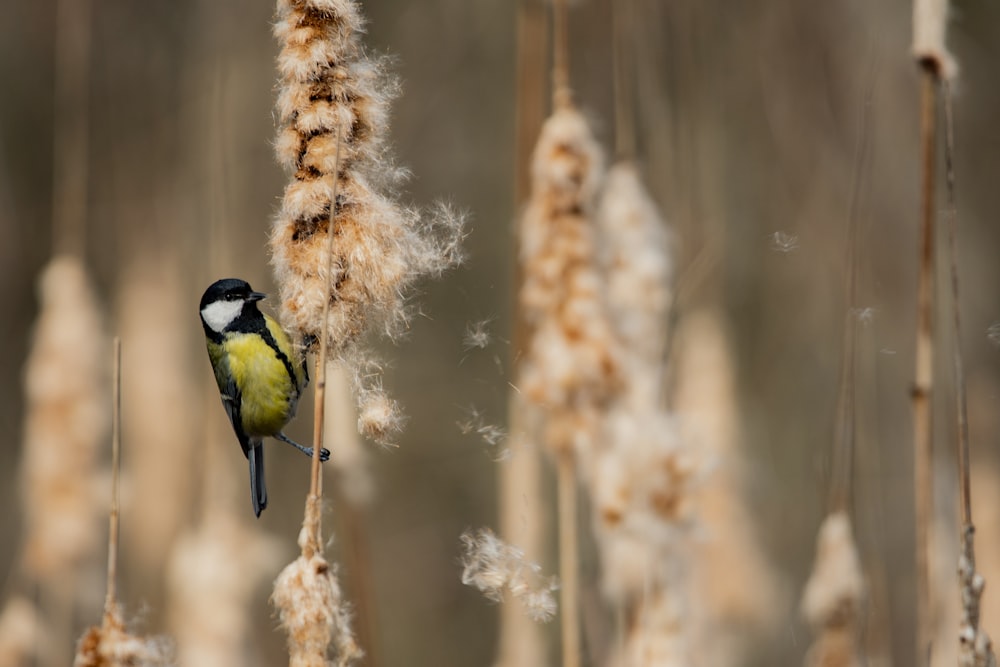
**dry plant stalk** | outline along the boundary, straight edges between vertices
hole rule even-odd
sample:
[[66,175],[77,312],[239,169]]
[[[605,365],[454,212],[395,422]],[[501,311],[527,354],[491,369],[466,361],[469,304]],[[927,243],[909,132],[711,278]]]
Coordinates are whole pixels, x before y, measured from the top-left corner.
[[107,589],[102,625],[89,627],[79,641],[73,665],[77,667],[153,667],[172,664],[170,645],[164,638],[153,637],[147,638],[130,634],[126,629],[116,591],[118,546],[119,503],[121,396],[121,341],[117,337],[114,341],[114,362],[113,366],[114,388],[113,396],[112,473],[112,492],[109,520]]
[[917,653],[920,665],[929,661],[933,625],[929,559],[933,480],[933,455],[931,401],[934,358],[933,315],[933,286],[935,282],[935,215],[934,193],[935,185],[936,108],[939,83],[957,74],[957,65],[945,45],[948,7],[948,0],[915,0],[913,15],[913,54],[921,70],[920,114],[921,174],[920,210],[921,220],[917,306],[915,375],[912,399],[914,419],[914,470],[917,549]]
[[923,67],[921,82],[921,186],[920,207],[921,211],[914,384],[912,392],[914,445],[914,474],[916,537],[917,588],[917,653],[920,665],[926,664],[930,655],[933,623],[929,559],[933,488],[933,455],[931,399],[932,395],[934,358],[933,317],[933,300],[935,239],[934,176],[936,133],[936,104],[937,74],[930,65]]
[[960,585],[962,616],[959,634],[959,667],[995,667],[997,663],[990,638],[980,626],[981,600],[986,581],[976,570],[974,542],[975,527],[972,515],[971,480],[971,446],[969,432],[966,385],[961,343],[960,291],[959,287],[957,235],[957,206],[955,196],[954,153],[954,124],[950,86],[946,80],[944,84],[946,138],[945,145],[948,242],[953,324],[953,368],[956,391],[957,445],[957,457],[962,525],[961,548],[958,570]]
[[802,611],[817,636],[806,656],[805,664],[809,667],[859,667],[864,664],[860,643],[861,613],[865,597],[865,586],[849,517],[843,512],[833,512],[827,516],[819,530],[815,563],[802,598]]
[[84,562],[95,558],[98,551],[99,520],[104,506],[95,480],[100,479],[100,446],[108,431],[104,357],[105,340],[97,300],[82,262],[77,257],[63,256],[52,259],[44,270],[39,283],[40,310],[25,371],[26,417],[21,475],[26,538],[22,564],[29,576],[40,582],[52,581],[78,570]]
[[[500,535],[505,541],[519,545],[530,559],[541,560],[546,542],[544,502],[542,498],[542,469],[541,452],[531,417],[527,412],[524,399],[517,388],[520,384],[520,364],[515,364],[512,389],[508,392],[507,410],[509,435],[505,447],[511,455],[498,469],[498,499]],[[514,210],[520,211],[530,195],[532,151],[546,113],[546,63],[549,50],[547,7],[540,0],[517,0],[517,67],[515,129]],[[542,667],[547,664],[546,634],[516,605],[503,605],[500,610],[499,637],[495,667]],[[527,330],[520,309],[514,306],[510,356],[515,361],[525,349]],[[519,224],[515,219],[514,234],[516,244],[513,295],[517,300],[523,281],[523,268],[517,259],[520,255]]]
[[[281,297],[281,320],[292,336],[312,348],[325,334],[331,345],[331,357],[362,365],[355,356],[358,341],[369,329],[379,329],[390,338],[400,333],[410,321],[404,295],[418,278],[440,273],[460,261],[463,220],[444,206],[428,219],[398,203],[387,191],[403,174],[391,164],[386,148],[388,105],[396,88],[379,61],[366,55],[360,37],[364,27],[358,3],[353,0],[279,0],[275,33],[280,42],[277,155],[280,163],[292,174],[271,238],[272,259]],[[361,431],[382,442],[390,439],[402,424],[398,409],[367,372],[357,372]],[[332,244],[333,260],[328,262],[327,246]],[[323,321],[323,311],[329,305],[330,317]]]

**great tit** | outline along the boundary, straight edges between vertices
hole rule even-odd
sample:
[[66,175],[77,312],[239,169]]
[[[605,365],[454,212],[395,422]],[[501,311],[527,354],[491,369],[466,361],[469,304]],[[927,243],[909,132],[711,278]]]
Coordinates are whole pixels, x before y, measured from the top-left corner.
[[[309,379],[303,355],[295,350],[288,336],[274,319],[258,310],[258,302],[267,295],[253,290],[246,281],[231,278],[217,281],[205,291],[200,304],[200,314],[206,338],[207,349],[224,406],[249,465],[252,505],[257,518],[268,503],[264,477],[263,437],[272,437],[292,445],[308,455],[312,456],[312,448],[303,447],[283,434],[282,430],[295,413],[298,400]],[[329,459],[329,450],[321,449],[321,461]]]

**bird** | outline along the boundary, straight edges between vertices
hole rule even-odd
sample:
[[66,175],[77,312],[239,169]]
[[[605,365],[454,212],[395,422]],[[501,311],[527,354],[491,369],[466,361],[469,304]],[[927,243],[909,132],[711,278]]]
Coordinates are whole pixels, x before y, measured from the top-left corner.
[[[253,290],[248,282],[234,277],[215,281],[203,294],[200,304],[200,315],[206,339],[207,350],[225,409],[249,466],[252,505],[257,518],[268,504],[264,475],[263,439],[268,436],[289,444],[310,456],[314,453],[312,448],[302,446],[284,435],[283,429],[294,416],[298,401],[309,380],[304,357],[293,345],[289,337],[276,320],[261,311],[257,304],[267,296]],[[329,451],[323,447],[320,460],[328,461]]]

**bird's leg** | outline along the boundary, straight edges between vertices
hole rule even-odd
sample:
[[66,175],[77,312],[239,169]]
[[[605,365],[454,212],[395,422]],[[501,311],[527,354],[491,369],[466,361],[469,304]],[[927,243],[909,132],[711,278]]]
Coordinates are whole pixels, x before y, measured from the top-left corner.
[[[308,456],[313,457],[313,448],[305,447],[297,443],[280,432],[274,436],[275,438],[293,446]],[[329,460],[330,454],[329,450],[325,448],[321,448],[320,453],[320,460],[325,461]]]

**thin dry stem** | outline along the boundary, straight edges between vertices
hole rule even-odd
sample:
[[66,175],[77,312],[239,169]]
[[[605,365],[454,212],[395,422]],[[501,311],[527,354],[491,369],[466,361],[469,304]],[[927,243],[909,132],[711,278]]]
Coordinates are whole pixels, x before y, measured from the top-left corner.
[[[309,503],[321,503],[322,491],[322,482],[320,454],[323,437],[326,402],[325,401],[329,344],[328,336],[321,336],[319,354],[316,364],[316,381],[314,399],[313,455],[311,463]],[[308,552],[303,552],[304,556],[311,557],[314,551],[319,552],[322,544],[320,514],[317,512],[310,515],[317,517],[316,523],[310,527],[312,538],[309,542]],[[333,245],[334,235],[328,233],[326,274],[328,291],[332,289]],[[334,130],[337,135],[334,164],[334,172],[338,171],[341,145],[339,129],[335,126]],[[324,302],[322,321],[325,329],[329,321],[330,300]],[[336,202],[337,184],[336,178],[332,185],[331,199]]]
[[572,106],[572,93],[570,85],[569,68],[568,8],[568,0],[553,0],[553,65],[552,69],[553,109],[566,108]]
[[121,436],[121,339],[117,336],[113,340],[113,386],[112,409],[112,493],[109,520],[107,585],[105,611],[111,610],[117,601],[116,584],[119,537],[120,456]]
[[917,629],[916,633],[918,664],[927,665],[930,659],[932,630],[931,589],[929,560],[933,481],[932,475],[933,461],[931,398],[933,383],[933,296],[934,274],[934,215],[935,110],[937,78],[933,70],[924,67],[921,80],[921,142],[922,164],[921,187],[921,221],[917,309],[915,377],[912,395],[913,412],[917,583]]
[[633,43],[634,28],[632,0],[616,0],[612,2],[613,80],[615,111],[615,157],[619,160],[634,160],[636,152],[636,143],[633,101],[634,89],[634,51],[628,47]]
[[577,526],[577,489],[575,457],[571,450],[563,450],[556,459],[559,529],[559,554],[561,586],[560,595],[561,621],[562,663],[563,667],[580,667],[581,663],[579,600],[579,562]]
[[957,435],[957,456],[962,522],[961,552],[958,567],[962,607],[962,618],[959,633],[959,667],[995,667],[996,661],[990,638],[980,626],[981,602],[985,581],[976,570],[974,542],[975,529],[972,516],[971,491],[971,459],[966,385],[961,347],[961,328],[957,238],[957,207],[955,193],[954,154],[954,128],[950,85],[945,80],[943,87],[945,118],[945,152],[948,238],[953,322],[953,366],[956,396]]
[[92,21],[91,0],[60,0],[56,5],[55,73],[53,147],[53,238],[56,253],[82,256],[85,246],[87,217],[88,169],[88,118]]

